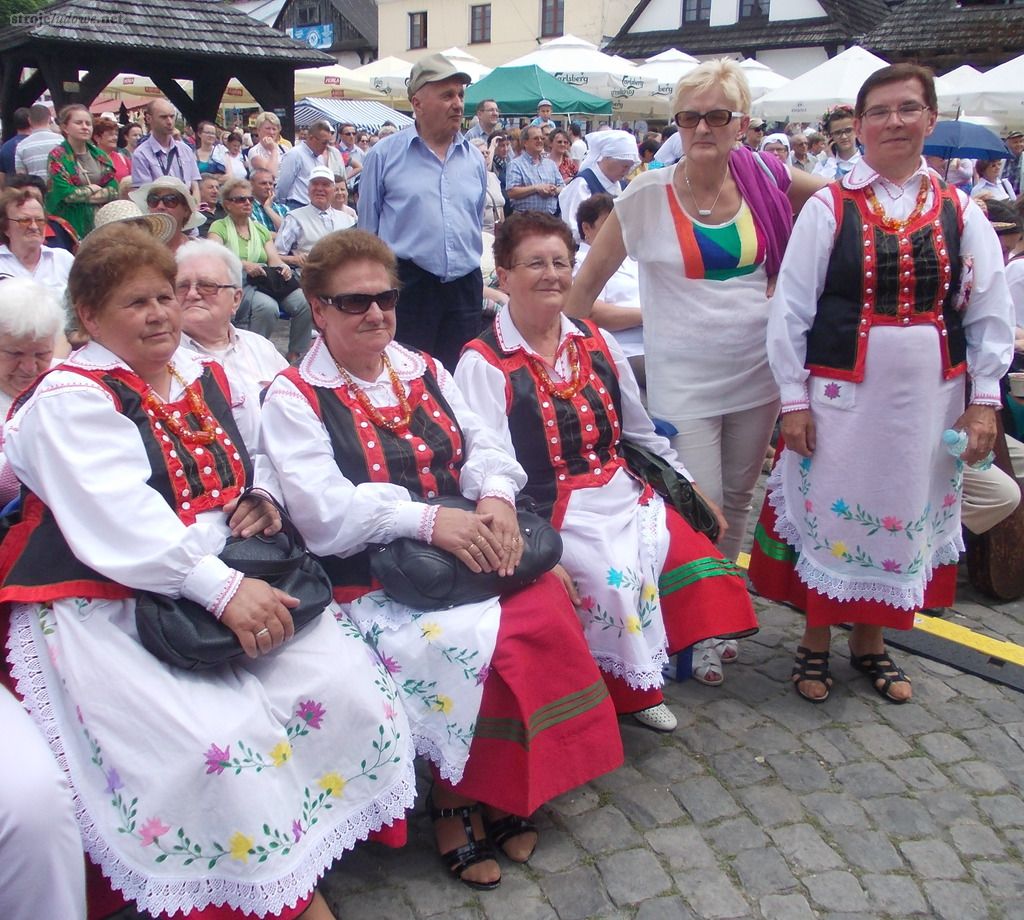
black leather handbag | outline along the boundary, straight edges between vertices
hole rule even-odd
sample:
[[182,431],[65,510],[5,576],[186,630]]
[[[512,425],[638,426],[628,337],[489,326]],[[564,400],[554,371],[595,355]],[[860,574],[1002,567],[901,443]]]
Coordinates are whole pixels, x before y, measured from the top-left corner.
[[639,477],[644,480],[674,508],[694,530],[705,535],[713,543],[717,542],[720,530],[717,518],[689,481],[659,455],[627,439],[622,439],[618,446],[618,451],[632,471]]
[[[416,609],[435,610],[485,600],[526,586],[554,567],[562,556],[562,542],[559,534],[545,519],[527,509],[533,505],[529,499],[521,499],[517,511],[524,548],[522,559],[513,574],[503,577],[494,572],[474,573],[451,553],[416,539],[400,538],[388,544],[377,545],[370,548],[370,571],[392,599]],[[472,512],[476,507],[475,503],[459,495],[431,499],[430,503]]]
[[[218,667],[245,653],[233,632],[199,604],[183,598],[173,598],[149,592],[138,592],[136,598],[136,626],[142,645],[153,655],[163,661],[187,670],[203,670]],[[230,537],[218,558],[247,577],[258,578],[300,600],[300,605],[290,611],[296,632],[315,620],[332,600],[332,584],[320,563],[307,552],[302,537],[282,510],[282,529],[273,536]]]

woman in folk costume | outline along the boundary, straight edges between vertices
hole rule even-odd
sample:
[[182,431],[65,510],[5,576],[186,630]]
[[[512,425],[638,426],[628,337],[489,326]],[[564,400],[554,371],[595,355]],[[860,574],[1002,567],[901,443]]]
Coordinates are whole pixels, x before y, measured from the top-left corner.
[[[994,446],[1000,379],[1008,367],[1012,345],[1009,299],[997,237],[979,207],[929,171],[921,150],[936,121],[936,94],[929,70],[901,63],[875,72],[862,86],[856,103],[856,130],[865,147],[864,156],[842,180],[819,192],[798,217],[779,277],[769,321],[768,354],[781,390],[785,447],[771,476],[751,567],[751,580],[762,595],[794,603],[806,611],[807,623],[792,676],[798,694],[816,703],[827,698],[832,683],[828,663],[831,625],[854,623],[849,642],[851,666],[868,676],[875,691],[891,702],[904,702],[912,696],[910,682],[884,649],[883,627],[910,629],[915,608],[951,604],[961,540],[960,511],[963,464],[981,460]],[[958,460],[946,449],[942,434],[951,427],[967,432],[968,446]]]
[[[367,547],[408,536],[441,547],[474,571],[512,572],[524,550],[513,503],[527,476],[436,359],[393,342],[398,291],[396,257],[379,238],[361,230],[329,234],[313,248],[303,268],[302,283],[321,334],[299,367],[282,372],[267,390],[262,419],[262,443],[279,476],[292,518],[333,578],[337,598],[371,642],[398,683],[419,753],[430,760],[435,780],[428,803],[439,851],[452,876],[477,889],[495,888],[501,876],[495,847],[515,863],[528,861],[539,838],[528,816],[547,800],[616,767],[623,757],[613,706],[590,656],[564,585],[550,572],[521,590],[479,602],[426,611],[403,605],[371,585]],[[475,513],[429,503],[433,497],[461,495],[475,502]]]
[[[174,296],[176,265],[170,250],[142,229],[122,222],[97,230],[82,244],[69,278],[69,296],[91,341],[22,395],[6,428],[5,454],[23,485],[22,521],[7,534],[0,553],[1,600],[12,604],[8,655],[16,685],[69,779],[85,850],[118,892],[152,915],[186,913],[193,918],[256,916],[329,920],[333,915],[315,888],[322,873],[358,841],[402,819],[414,796],[412,737],[394,683],[359,633],[334,603],[297,634],[288,609],[297,602],[262,581],[242,576],[218,558],[228,537],[273,534],[282,526],[277,510],[263,500],[239,495],[246,485],[276,488],[267,461],[249,453],[258,423],[247,400],[235,408],[223,369],[179,345],[182,307]],[[135,590],[186,598],[202,606],[235,634],[247,654],[205,671],[182,670],[157,659],[141,644],[136,626]]]
[[630,713],[647,728],[672,732],[677,720],[664,702],[662,668],[667,656],[710,636],[751,634],[757,623],[744,582],[734,564],[630,472],[620,453],[620,439],[627,438],[655,453],[690,478],[666,439],[657,434],[641,403],[636,380],[618,343],[588,322],[570,320],[561,312],[572,277],[571,237],[565,223],[548,215],[532,212],[513,215],[501,228],[494,249],[500,284],[510,297],[490,328],[466,347],[455,376],[471,405],[525,468],[529,477],[525,490],[563,536],[562,564],[575,583],[576,599],[588,642],[620,713]]

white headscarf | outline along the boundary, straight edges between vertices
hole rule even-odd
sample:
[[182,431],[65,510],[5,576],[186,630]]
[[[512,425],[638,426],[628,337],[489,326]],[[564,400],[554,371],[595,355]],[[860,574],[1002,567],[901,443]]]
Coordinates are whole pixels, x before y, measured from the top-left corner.
[[588,151],[580,166],[580,171],[595,167],[601,159],[607,158],[630,161],[635,167],[640,163],[637,144],[635,138],[628,132],[620,130],[606,130],[589,133],[586,137]]
[[775,133],[765,136],[759,147],[759,151],[765,151],[769,143],[780,143],[784,145],[788,151],[791,149],[790,140],[786,134],[782,133]]

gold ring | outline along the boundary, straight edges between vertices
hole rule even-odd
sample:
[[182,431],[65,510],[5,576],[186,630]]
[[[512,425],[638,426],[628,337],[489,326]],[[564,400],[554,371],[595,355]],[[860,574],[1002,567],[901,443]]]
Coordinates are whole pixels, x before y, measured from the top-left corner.
[[521,537],[517,536],[513,538],[513,544],[517,544],[521,543]]

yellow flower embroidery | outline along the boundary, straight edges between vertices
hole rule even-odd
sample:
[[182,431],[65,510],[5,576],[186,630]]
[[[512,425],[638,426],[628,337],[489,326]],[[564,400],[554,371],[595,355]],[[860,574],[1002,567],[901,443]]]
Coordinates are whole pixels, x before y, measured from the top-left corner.
[[440,636],[442,631],[439,625],[432,622],[421,625],[421,636],[428,641],[432,641]]
[[279,767],[291,759],[292,749],[290,744],[286,741],[282,741],[270,751],[270,756],[273,760],[275,766]]
[[434,703],[435,710],[445,714],[449,714],[453,707],[453,703],[452,699],[442,694],[438,694]]
[[641,622],[638,616],[632,614],[626,617],[626,630],[631,633],[640,633],[642,629]]
[[229,842],[230,854],[232,858],[243,863],[247,862],[248,856],[254,845],[253,839],[245,835],[240,832],[236,832],[231,838]]
[[327,791],[334,797],[341,797],[347,782],[338,774],[333,772],[326,774],[318,780],[318,785],[323,789]]
[[653,583],[649,583],[644,587],[642,597],[645,602],[652,603],[658,598],[658,592],[656,587]]
[[833,543],[831,551],[832,555],[837,558],[841,558],[846,554],[847,550],[844,541],[837,541]]

